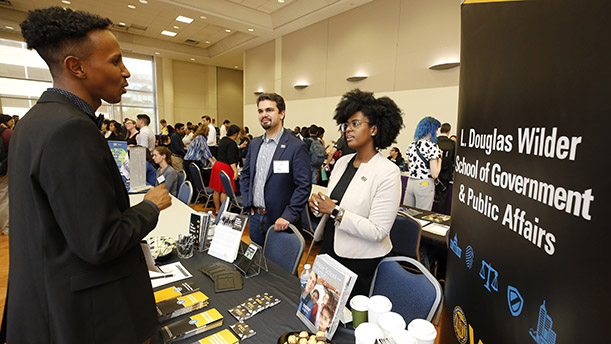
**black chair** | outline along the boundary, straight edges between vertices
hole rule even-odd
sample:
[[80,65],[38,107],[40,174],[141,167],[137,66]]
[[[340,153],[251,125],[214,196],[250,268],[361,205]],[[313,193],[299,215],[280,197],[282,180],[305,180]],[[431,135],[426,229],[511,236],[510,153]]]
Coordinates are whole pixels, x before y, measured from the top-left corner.
[[308,250],[305,260],[307,262],[314,244],[317,242],[314,237],[315,230],[318,225],[320,218],[316,217],[310,212],[308,204],[306,204],[301,214],[301,220],[303,231],[312,237],[311,243]]
[[393,247],[391,251],[393,255],[405,256],[413,258],[420,262],[419,252],[422,228],[419,222],[414,218],[408,215],[405,217],[401,216],[397,216],[390,232],[390,237]]

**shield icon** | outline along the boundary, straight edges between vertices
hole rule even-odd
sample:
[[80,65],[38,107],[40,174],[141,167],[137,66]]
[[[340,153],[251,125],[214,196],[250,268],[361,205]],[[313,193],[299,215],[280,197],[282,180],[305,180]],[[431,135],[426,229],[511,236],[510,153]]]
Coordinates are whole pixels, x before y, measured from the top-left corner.
[[510,311],[513,316],[519,316],[521,313],[523,307],[524,301],[524,300],[519,292],[516,288],[512,286],[508,286],[507,291],[507,296],[508,304]]

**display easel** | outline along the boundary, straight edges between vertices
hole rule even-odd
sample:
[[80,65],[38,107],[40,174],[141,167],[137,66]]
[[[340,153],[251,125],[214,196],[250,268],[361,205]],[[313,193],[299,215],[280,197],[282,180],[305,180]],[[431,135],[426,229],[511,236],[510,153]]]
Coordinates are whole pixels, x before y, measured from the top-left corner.
[[238,270],[244,274],[245,278],[253,277],[259,275],[262,268],[266,273],[268,270],[266,260],[263,254],[263,250],[261,246],[253,242],[249,245],[243,242],[242,242],[239,249],[238,256],[234,265]]

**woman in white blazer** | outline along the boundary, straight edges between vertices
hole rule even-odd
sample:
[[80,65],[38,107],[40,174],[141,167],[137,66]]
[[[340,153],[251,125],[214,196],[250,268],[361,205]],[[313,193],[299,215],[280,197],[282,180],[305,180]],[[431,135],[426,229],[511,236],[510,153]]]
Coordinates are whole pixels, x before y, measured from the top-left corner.
[[395,140],[403,125],[402,112],[389,97],[374,98],[373,94],[356,89],[345,94],[336,108],[334,118],[345,135],[349,147],[355,149],[356,153],[344,156],[338,160],[329,181],[328,196],[322,193],[312,194],[308,202],[313,212],[323,216],[315,232],[315,240],[323,239],[322,253],[327,253],[359,276],[351,295],[363,294],[368,295],[375,268],[382,258],[390,252],[392,247],[389,235],[399,207],[401,190],[400,170],[396,165],[380,154],[378,150],[389,147]]

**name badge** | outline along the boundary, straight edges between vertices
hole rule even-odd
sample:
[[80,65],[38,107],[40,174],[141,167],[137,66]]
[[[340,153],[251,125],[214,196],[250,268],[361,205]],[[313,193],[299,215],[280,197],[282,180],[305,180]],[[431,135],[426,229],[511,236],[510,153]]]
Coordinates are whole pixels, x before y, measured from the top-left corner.
[[283,160],[281,161],[273,161],[273,172],[276,173],[289,173],[289,161],[287,160]]
[[162,175],[160,175],[157,179],[158,184],[161,184],[165,182],[165,177]]

